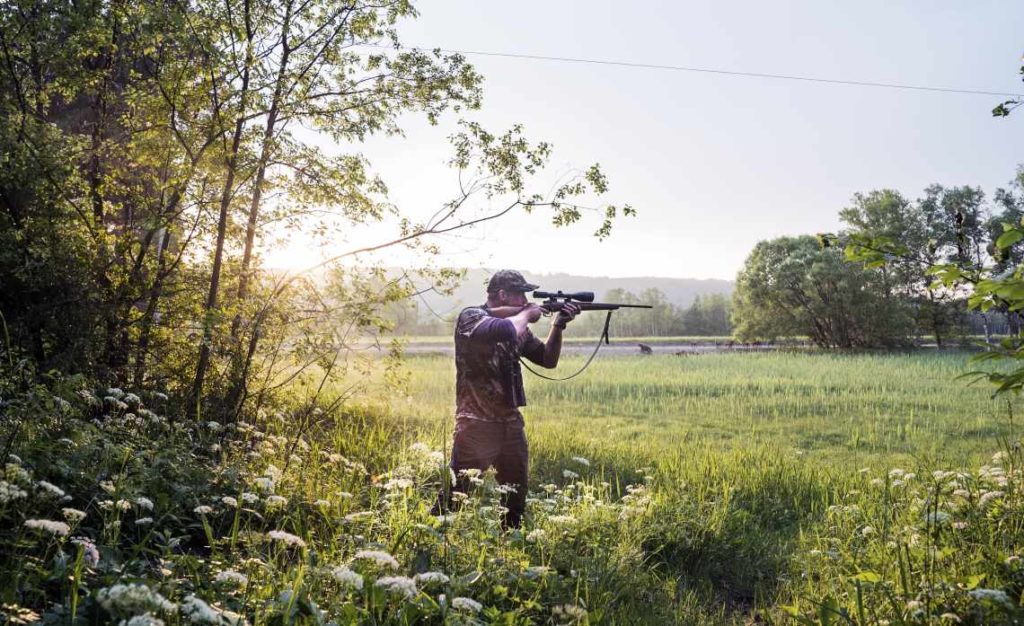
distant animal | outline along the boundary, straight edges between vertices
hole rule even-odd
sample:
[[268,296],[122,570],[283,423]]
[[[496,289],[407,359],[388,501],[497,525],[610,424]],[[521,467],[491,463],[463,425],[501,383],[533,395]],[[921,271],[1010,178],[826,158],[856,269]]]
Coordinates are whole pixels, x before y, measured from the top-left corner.
[[643,343],[639,343],[638,345],[642,354],[649,355],[653,354],[652,348],[648,345]]

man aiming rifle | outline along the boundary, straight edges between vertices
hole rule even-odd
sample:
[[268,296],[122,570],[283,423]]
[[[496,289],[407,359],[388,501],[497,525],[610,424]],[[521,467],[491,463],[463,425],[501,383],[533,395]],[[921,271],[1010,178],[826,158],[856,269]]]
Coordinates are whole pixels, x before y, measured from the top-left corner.
[[[486,304],[467,308],[460,312],[455,329],[456,395],[456,421],[450,466],[456,476],[455,492],[467,493],[469,485],[467,470],[485,471],[493,465],[498,483],[510,487],[513,491],[503,495],[502,504],[507,510],[503,521],[507,527],[520,527],[527,496],[528,446],[524,430],[524,420],[519,408],[526,405],[520,356],[548,369],[557,367],[562,345],[562,332],[581,310],[615,310],[625,305],[593,303],[593,294],[588,292],[572,294],[535,292],[534,297],[547,298],[539,305],[527,301],[526,293],[539,287],[527,282],[520,272],[501,269],[488,282]],[[544,313],[556,313],[547,338],[543,343],[530,331],[529,325],[538,321]],[[435,513],[451,506],[451,492],[446,486],[440,494]],[[608,320],[602,338],[607,341]]]
[[[519,408],[526,405],[520,356],[546,368],[555,368],[561,352],[563,331],[579,311],[579,307],[571,303],[561,308],[554,319],[546,341],[542,342],[528,328],[540,319],[544,311],[539,305],[527,302],[526,293],[539,287],[527,282],[520,272],[501,269],[488,282],[486,305],[465,308],[458,317],[455,330],[456,390],[456,421],[450,465],[457,478],[454,491],[465,493],[470,485],[465,470],[485,471],[492,466],[496,469],[496,480],[515,490],[504,495],[502,504],[507,510],[503,522],[510,527],[520,527],[527,495],[528,446],[524,430],[524,421]],[[451,493],[444,488],[438,504],[447,509],[451,503]]]

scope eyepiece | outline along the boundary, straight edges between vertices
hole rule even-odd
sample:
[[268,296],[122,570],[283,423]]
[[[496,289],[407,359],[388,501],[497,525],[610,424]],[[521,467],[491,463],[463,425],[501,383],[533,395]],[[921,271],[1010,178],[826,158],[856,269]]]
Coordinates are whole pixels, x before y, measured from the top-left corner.
[[595,297],[594,292],[576,292],[564,293],[560,290],[556,292],[533,291],[533,297],[539,299],[550,299],[568,301],[575,301],[589,303],[594,301]]

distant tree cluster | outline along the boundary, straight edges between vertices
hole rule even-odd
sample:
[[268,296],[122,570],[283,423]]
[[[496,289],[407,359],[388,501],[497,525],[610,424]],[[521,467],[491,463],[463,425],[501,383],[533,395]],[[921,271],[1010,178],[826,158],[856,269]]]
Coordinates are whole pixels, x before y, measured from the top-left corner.
[[[685,308],[670,302],[661,290],[652,287],[637,294],[617,287],[599,296],[601,301],[628,304],[651,304],[653,309],[623,309],[613,313],[609,330],[612,337],[673,336],[695,335],[704,336],[731,335],[730,301],[727,296],[720,294],[698,294],[690,306]],[[594,336],[600,335],[604,325],[605,313],[598,311],[581,313],[573,328],[574,334]]]
[[[980,188],[931,185],[916,202],[890,189],[855,195],[850,206],[840,211],[839,218],[845,227],[838,235],[783,237],[758,243],[747,259],[737,278],[733,316],[737,337],[743,341],[800,335],[809,337],[817,346],[842,348],[902,346],[927,335],[940,347],[953,337],[979,330],[988,337],[995,332],[1017,333],[1020,329],[1019,314],[1003,306],[983,312],[967,312],[966,292],[937,282],[932,268],[946,263],[977,268],[987,264],[1008,268],[1017,266],[1024,257],[1024,245],[1013,245],[1001,250],[995,245],[1006,224],[1019,224],[1024,212],[1024,168],[1007,189],[998,189],[990,202]],[[857,243],[890,246],[883,256],[856,255]]]

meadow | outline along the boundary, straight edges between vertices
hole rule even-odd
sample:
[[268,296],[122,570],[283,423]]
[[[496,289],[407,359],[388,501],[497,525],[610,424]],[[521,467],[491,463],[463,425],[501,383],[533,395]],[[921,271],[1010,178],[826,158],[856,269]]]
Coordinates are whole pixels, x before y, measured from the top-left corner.
[[[7,405],[11,419],[0,422],[0,438],[10,452],[0,480],[0,572],[0,611],[8,623],[244,626],[375,624],[503,624],[868,625],[1016,624],[1024,620],[1024,513],[1018,469],[1024,460],[1005,401],[991,399],[989,388],[953,380],[968,368],[964,353],[844,354],[772,353],[600,358],[585,374],[563,384],[528,378],[531,487],[523,529],[502,529],[502,487],[488,474],[471,477],[476,486],[457,510],[436,516],[429,511],[443,482],[451,424],[453,372],[449,356],[409,356],[406,390],[353,401],[337,412],[301,402],[263,414],[253,423],[223,424],[167,418],[162,395],[91,387],[82,378],[61,378]],[[558,371],[572,372],[581,361],[567,358]]]
[[[993,400],[990,386],[956,378],[976,368],[968,362],[969,353],[926,351],[902,354],[840,354],[780,351],[776,352],[600,357],[580,376],[565,382],[546,381],[525,373],[529,406],[523,409],[536,446],[546,446],[548,441],[565,441],[598,454],[610,448],[634,448],[658,456],[686,448],[725,450],[768,445],[788,455],[803,455],[815,463],[841,468],[884,467],[894,463],[918,462],[964,464],[987,457],[1000,440],[1015,434],[1006,398]],[[446,355],[412,355],[408,360],[410,378],[407,398],[394,404],[395,413],[443,430],[450,421],[454,396],[454,364]],[[568,375],[583,365],[584,357],[566,356],[551,376]]]

